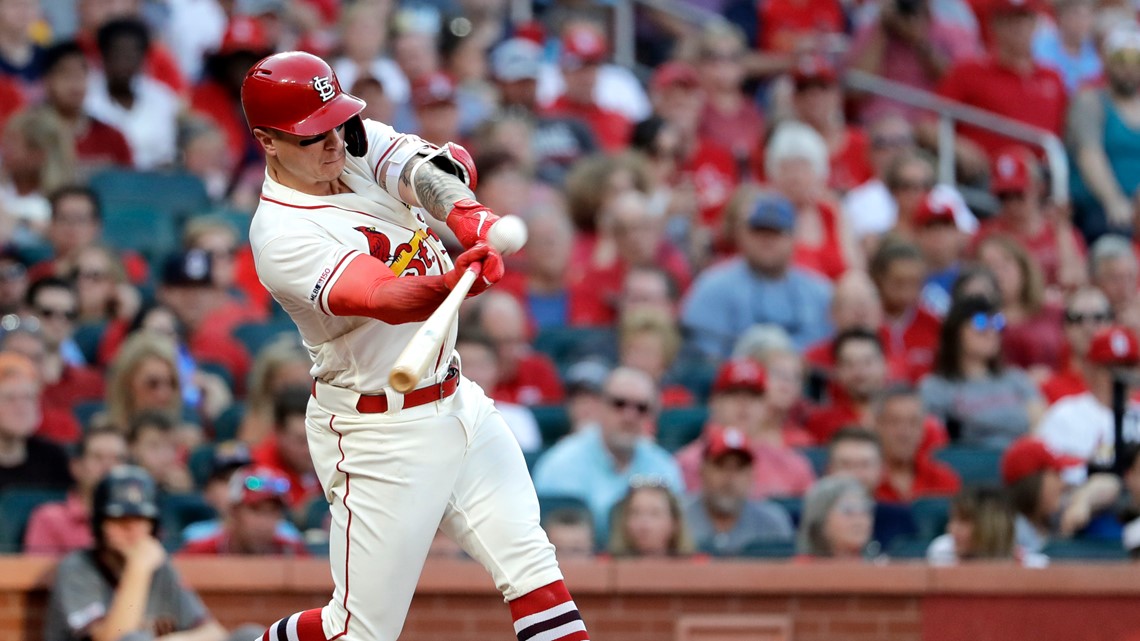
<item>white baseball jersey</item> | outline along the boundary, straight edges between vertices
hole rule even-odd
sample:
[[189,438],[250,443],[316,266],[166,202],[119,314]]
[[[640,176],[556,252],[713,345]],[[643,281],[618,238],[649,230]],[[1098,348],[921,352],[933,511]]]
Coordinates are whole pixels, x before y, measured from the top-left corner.
[[[427,225],[423,209],[411,208],[399,199],[395,178],[413,157],[407,150],[427,147],[418,137],[398,134],[390,126],[370,120],[364,121],[369,140],[368,153],[360,159],[349,155],[341,179],[353,192],[321,197],[305,194],[277,183],[267,174],[258,208],[251,223],[250,240],[259,279],[295,322],[315,364],[311,372],[317,380],[363,393],[375,393],[387,386],[387,377],[396,359],[422,323],[415,322],[393,325],[367,317],[333,317],[328,308],[328,294],[347,264],[360,254],[370,255],[388,265],[398,276],[445,274],[453,265],[439,237]],[[445,364],[455,344],[455,325],[444,342],[433,369],[429,368],[428,379]],[[389,159],[387,189],[380,186],[378,174]]]

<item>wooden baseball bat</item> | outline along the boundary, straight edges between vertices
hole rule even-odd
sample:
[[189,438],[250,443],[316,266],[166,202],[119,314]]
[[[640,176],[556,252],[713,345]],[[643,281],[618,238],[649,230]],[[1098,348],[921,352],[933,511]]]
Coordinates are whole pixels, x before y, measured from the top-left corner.
[[465,272],[452,290],[441,304],[421,326],[398,357],[389,375],[389,384],[397,391],[403,394],[412,391],[423,377],[429,366],[434,361],[441,346],[456,319],[459,307],[466,297],[476,278],[476,273],[470,269]]

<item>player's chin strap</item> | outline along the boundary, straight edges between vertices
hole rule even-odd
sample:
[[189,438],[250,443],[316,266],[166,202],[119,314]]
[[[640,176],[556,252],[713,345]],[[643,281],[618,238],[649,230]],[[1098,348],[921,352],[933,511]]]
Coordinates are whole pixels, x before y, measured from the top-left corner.
[[347,153],[355,157],[363,157],[367,154],[368,146],[368,140],[361,116],[354,116],[344,123],[344,128],[343,135]]
[[429,153],[425,155],[413,166],[409,177],[414,189],[417,173],[424,164],[429,163],[448,173],[457,177],[473,191],[477,185],[477,172],[474,161],[470,154],[464,147],[452,142],[448,142],[443,147],[434,147]]

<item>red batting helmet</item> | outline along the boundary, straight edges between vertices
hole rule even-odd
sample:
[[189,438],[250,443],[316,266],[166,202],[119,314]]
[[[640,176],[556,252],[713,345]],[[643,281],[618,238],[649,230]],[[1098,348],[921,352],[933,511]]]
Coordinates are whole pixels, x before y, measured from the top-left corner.
[[294,51],[274,54],[261,60],[250,69],[243,82],[241,93],[242,106],[250,128],[269,128],[300,136],[314,136],[334,129],[358,115],[366,105],[364,101],[343,91],[334,72],[325,61],[309,53]]

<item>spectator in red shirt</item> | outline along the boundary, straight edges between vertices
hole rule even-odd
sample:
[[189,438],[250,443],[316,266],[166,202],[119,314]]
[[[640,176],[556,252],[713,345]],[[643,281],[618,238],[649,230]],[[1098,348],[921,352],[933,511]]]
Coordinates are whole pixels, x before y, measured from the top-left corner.
[[928,450],[922,448],[926,423],[931,419],[925,413],[921,397],[914,386],[905,385],[888,388],[878,395],[874,407],[872,425],[880,440],[884,466],[882,480],[875,492],[876,501],[907,502],[926,496],[952,496],[959,490],[961,483],[957,473],[947,465],[932,459]]
[[119,130],[87,114],[83,107],[87,92],[87,82],[89,67],[87,57],[76,41],[64,41],[54,45],[44,53],[44,104],[57,115],[74,134],[76,159],[80,169],[88,173],[106,165],[112,165],[130,168],[133,162],[131,151],[127,141]]
[[1083,283],[1087,276],[1083,241],[1067,217],[1056,212],[1052,215],[1046,210],[1052,206],[1044,202],[1045,196],[1039,163],[1029,150],[1023,147],[1003,149],[995,158],[991,174],[990,189],[1002,204],[997,214],[983,223],[976,238],[980,240],[992,234],[1005,234],[1015,239],[1024,247],[1043,274],[1046,287],[1069,290]]
[[681,334],[675,317],[670,314],[648,309],[634,310],[622,315],[618,324],[618,351],[619,365],[638,369],[648,374],[661,391],[662,408],[692,406],[696,400],[691,391],[670,379],[675,380],[677,356],[681,346]]
[[[831,304],[831,314],[832,326],[837,334],[856,329],[879,334],[881,340],[886,340],[887,336],[883,326],[883,313],[880,298],[874,283],[866,272],[852,270],[843,275],[836,283]],[[808,348],[804,355],[805,360],[813,369],[813,374],[826,380],[830,375],[835,363],[833,355],[834,336]],[[888,354],[888,367],[891,378],[906,378],[905,361]]]
[[887,350],[895,357],[901,357],[905,362],[909,380],[916,381],[932,368],[940,333],[941,321],[921,306],[921,296],[927,270],[921,250],[909,242],[889,238],[879,248],[870,261],[870,274],[878,289],[883,306],[888,339],[885,344]]
[[[37,365],[43,385],[42,397],[44,425],[40,430],[55,434],[71,434],[75,420],[71,413],[76,403],[101,401],[104,396],[104,381],[101,372],[93,368],[68,363],[56,352],[49,351],[42,331],[30,320],[12,329],[5,331],[0,342],[0,351],[10,351],[23,355]],[[82,427],[75,423],[76,436]]]
[[[52,257],[34,264],[29,270],[29,278],[34,281],[49,276],[70,278],[74,269],[78,267],[79,258],[83,250],[97,244],[102,235],[102,212],[96,195],[90,188],[77,185],[67,185],[50,194],[51,216],[45,235],[52,251]],[[130,252],[124,261],[134,283],[145,279],[148,268],[143,258]]]
[[231,477],[229,487],[230,512],[221,531],[212,536],[190,542],[180,552],[184,554],[234,555],[271,555],[308,556],[307,549],[298,541],[278,534],[278,526],[286,514],[285,498],[290,489],[289,480],[270,469],[253,467],[239,469]]
[[[984,16],[992,38],[988,57],[956,63],[943,78],[937,89],[944,97],[1062,135],[1066,117],[1067,97],[1063,80],[1055,70],[1039,65],[1033,58],[1032,45],[1038,14],[1042,9],[1041,0],[993,0]],[[984,176],[989,167],[989,160],[1012,141],[998,133],[962,125],[955,147],[962,170],[970,177]],[[924,137],[932,142],[937,136],[932,122],[925,127]]]
[[1062,327],[1063,311],[1060,306],[1046,301],[1041,271],[1023,246],[1011,237],[991,234],[978,245],[978,260],[993,272],[997,279],[1000,297],[1000,308],[1007,322],[1002,338],[1002,345],[1005,361],[1024,369],[1038,382],[1062,364],[1064,345]]
[[1061,368],[1051,373],[1039,386],[1049,405],[1067,396],[1080,394],[1088,390],[1085,375],[1087,364],[1087,357],[1092,338],[1097,331],[1110,326],[1114,317],[1107,299],[1101,291],[1092,287],[1082,287],[1067,297],[1064,314],[1064,330],[1066,341],[1065,360]]
[[[96,40],[97,31],[111,21],[117,19],[139,17],[143,4],[131,2],[106,2],[102,0],[78,0],[76,6],[79,28],[76,38],[90,61],[97,66],[101,63],[101,58]],[[177,61],[167,46],[160,42],[153,42],[146,52],[144,67],[145,74],[168,87],[175,93],[182,94],[187,90],[187,83],[180,70]]]
[[79,549],[90,547],[94,541],[90,523],[90,512],[94,488],[111,469],[127,462],[127,444],[121,432],[108,428],[95,428],[85,432],[77,444],[69,466],[74,483],[65,501],[48,503],[37,508],[31,513],[23,541],[23,552],[31,554],[43,554],[60,555]]
[[828,443],[835,432],[847,426],[857,425],[867,427],[871,425],[872,402],[877,394],[884,389],[887,381],[887,367],[883,346],[876,333],[863,329],[850,329],[840,333],[833,342],[832,351],[835,365],[831,399],[810,415],[806,425],[808,431],[819,445]]
[[525,405],[549,404],[560,402],[563,397],[563,390],[555,365],[548,356],[534,351],[530,343],[525,311],[520,303],[510,294],[494,292],[489,292],[479,298],[470,321],[494,341],[499,351],[501,371],[500,383],[491,394],[492,398]]
[[207,322],[214,331],[229,333],[237,326],[244,323],[260,322],[267,319],[270,311],[270,296],[258,279],[253,265],[252,252],[247,243],[241,243],[237,231],[231,223],[225,219],[208,216],[197,216],[187,222],[183,229],[183,247],[188,250],[201,250],[209,254],[211,270],[215,288],[226,294],[224,302],[217,308],[212,310]]
[[313,497],[321,491],[309,451],[305,423],[305,413],[310,395],[311,384],[308,388],[301,386],[288,387],[275,395],[273,407],[274,418],[273,433],[262,441],[251,453],[253,463],[262,469],[268,470],[288,481],[288,490],[280,495],[287,507],[299,514]]
[[601,148],[606,151],[619,151],[628,143],[631,123],[619,113],[599,106],[595,100],[594,93],[599,68],[608,56],[608,45],[600,28],[594,24],[579,21],[569,26],[562,34],[562,51],[559,60],[565,81],[565,92],[546,109],[548,115],[576,117],[586,123],[594,133]]
[[416,133],[425,140],[436,145],[442,145],[448,142],[459,140],[459,114],[456,83],[450,76],[442,72],[435,72],[420,77],[412,81],[410,102],[414,112],[418,126]]
[[[74,282],[78,300],[78,322],[86,324],[129,322],[139,310],[141,302],[141,293],[128,279],[123,260],[109,247],[97,243],[77,250],[74,260],[69,263],[60,263],[55,267],[64,269],[63,277]],[[141,274],[139,280],[145,279],[148,268],[139,255],[131,255],[129,264]]]
[[698,68],[694,78],[705,91],[704,109],[701,116],[699,133],[705,139],[731,151],[737,160],[746,160],[751,150],[759,148],[765,129],[764,117],[754,100],[742,91],[746,71],[743,63],[747,47],[744,35],[738,27],[728,22],[712,21],[703,28],[698,36]]
[[22,108],[26,100],[17,83],[6,77],[0,75],[0,128],[4,127],[11,116]]
[[762,51],[790,54],[803,51],[824,49],[837,39],[842,41],[846,20],[841,4],[835,0],[767,0],[758,4],[758,20],[760,28],[758,47]]
[[790,201],[796,210],[795,239],[793,263],[803,268],[812,270],[834,282],[848,269],[862,266],[862,257],[858,252],[846,220],[836,202],[830,199],[825,184],[828,176],[827,153],[825,142],[815,130],[802,123],[790,121],[779,125],[768,141],[765,151],[765,170],[772,186]]
[[792,74],[795,89],[793,105],[793,113],[796,118],[809,125],[823,137],[828,153],[830,172],[822,176],[829,186],[842,193],[860,185],[874,176],[874,170],[870,161],[870,141],[862,129],[847,124],[843,111],[843,93],[836,67],[824,56],[809,56],[799,60]]

